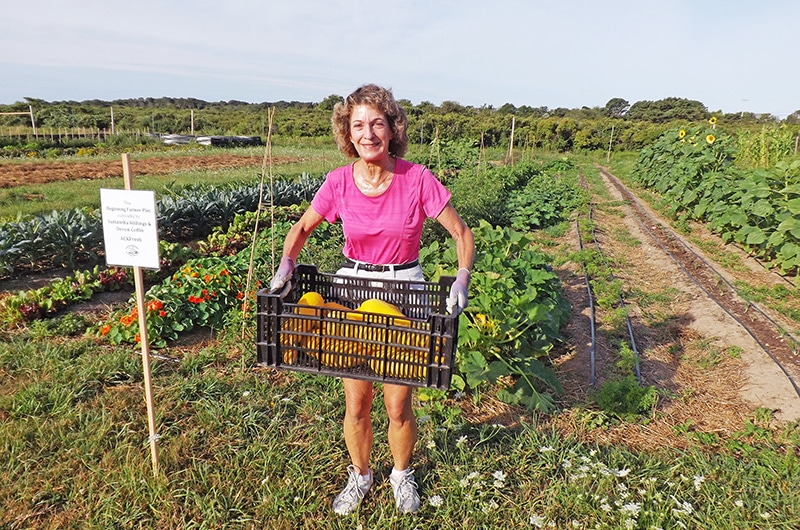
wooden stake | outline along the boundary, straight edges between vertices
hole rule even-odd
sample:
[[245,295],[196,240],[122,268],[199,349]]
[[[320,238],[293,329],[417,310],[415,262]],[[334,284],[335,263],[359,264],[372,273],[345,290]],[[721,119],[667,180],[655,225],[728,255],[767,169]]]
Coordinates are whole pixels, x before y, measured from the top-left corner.
[[515,125],[515,116],[512,116],[512,122],[510,138],[509,151],[509,158],[512,168],[514,163],[513,154],[514,139]]
[[[144,285],[142,267],[134,266],[133,268],[137,309],[139,319],[140,341],[142,353],[143,372],[149,434],[150,450],[154,476],[158,476],[159,468],[157,445],[157,441],[159,437],[157,433],[152,392],[149,345],[146,322],[146,308],[144,300]],[[128,153],[122,153],[122,159],[125,190],[132,190],[133,186],[129,155]]]

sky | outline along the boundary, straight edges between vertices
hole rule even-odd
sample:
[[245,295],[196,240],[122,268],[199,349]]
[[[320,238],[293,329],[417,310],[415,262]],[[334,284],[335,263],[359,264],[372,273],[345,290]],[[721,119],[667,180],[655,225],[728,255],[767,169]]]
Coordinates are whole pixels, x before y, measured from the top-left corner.
[[604,107],[611,98],[622,98],[631,103],[677,97],[700,101],[711,111],[768,113],[782,118],[800,109],[800,51],[796,40],[800,3],[796,0],[675,0],[658,2],[635,0],[387,0],[368,2],[357,0],[158,0],[120,1],[0,0],[0,105],[36,98],[51,101],[153,97],[191,97],[208,101],[240,100],[253,103],[285,101],[319,102],[331,95],[345,96],[366,82],[391,88],[396,98],[438,104],[448,100],[473,107],[505,105],[557,108]]

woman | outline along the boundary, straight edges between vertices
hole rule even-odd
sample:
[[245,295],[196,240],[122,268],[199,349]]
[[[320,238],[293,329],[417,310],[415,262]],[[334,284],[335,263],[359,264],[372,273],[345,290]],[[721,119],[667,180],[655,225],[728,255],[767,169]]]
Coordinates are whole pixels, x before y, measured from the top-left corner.
[[[426,217],[433,217],[446,228],[456,242],[459,271],[447,301],[448,311],[463,310],[467,303],[470,272],[474,255],[474,236],[450,203],[450,193],[425,166],[413,164],[402,159],[408,147],[407,117],[389,90],[371,84],[360,87],[334,108],[332,120],[333,129],[339,150],[356,161],[331,172],[302,217],[290,230],[285,241],[281,263],[270,286],[273,291],[280,290],[291,276],[295,261],[311,232],[324,220],[331,222],[341,219],[345,238],[343,253],[348,260],[336,274],[373,278],[387,278],[417,281],[425,280],[418,260],[422,225]],[[332,503],[335,513],[346,515],[354,511],[371,486],[373,479],[370,460],[373,438],[371,415],[373,384],[369,381],[343,378],[346,406],[344,422],[344,437],[351,461],[347,485]],[[389,420],[388,439],[394,463],[390,478],[398,510],[404,513],[417,512],[420,502],[410,463],[418,429],[412,407],[412,388],[405,385],[383,384],[384,400]]]

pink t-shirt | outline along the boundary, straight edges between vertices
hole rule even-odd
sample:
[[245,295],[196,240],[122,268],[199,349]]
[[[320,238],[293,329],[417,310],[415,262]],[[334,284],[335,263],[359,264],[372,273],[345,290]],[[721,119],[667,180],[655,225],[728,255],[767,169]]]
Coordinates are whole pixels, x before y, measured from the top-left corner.
[[343,254],[350,259],[376,264],[402,264],[418,259],[421,234],[424,220],[428,217],[435,218],[440,214],[450,199],[451,194],[426,167],[397,158],[393,178],[387,190],[379,196],[366,196],[359,190],[354,181],[352,164],[338,168],[329,173],[325,181],[311,202],[311,207],[331,223],[341,218],[345,239]]

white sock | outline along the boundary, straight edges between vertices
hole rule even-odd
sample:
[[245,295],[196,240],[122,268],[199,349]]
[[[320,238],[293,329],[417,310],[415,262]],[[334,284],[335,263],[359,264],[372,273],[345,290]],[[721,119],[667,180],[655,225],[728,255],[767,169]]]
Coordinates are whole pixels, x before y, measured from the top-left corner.
[[404,477],[410,474],[410,467],[403,470],[398,470],[395,468],[393,468],[390,477],[393,482],[398,482]]
[[369,469],[367,474],[359,474],[358,480],[360,485],[364,485],[369,484],[372,479],[372,473]]

